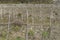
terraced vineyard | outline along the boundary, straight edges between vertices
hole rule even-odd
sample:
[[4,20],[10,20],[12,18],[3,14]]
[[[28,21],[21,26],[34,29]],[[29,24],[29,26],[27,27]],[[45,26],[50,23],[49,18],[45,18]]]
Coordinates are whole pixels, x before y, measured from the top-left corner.
[[24,5],[20,4],[10,4],[12,5],[5,4],[1,4],[0,7],[0,40],[60,40],[60,6],[58,6],[51,4],[22,4]]

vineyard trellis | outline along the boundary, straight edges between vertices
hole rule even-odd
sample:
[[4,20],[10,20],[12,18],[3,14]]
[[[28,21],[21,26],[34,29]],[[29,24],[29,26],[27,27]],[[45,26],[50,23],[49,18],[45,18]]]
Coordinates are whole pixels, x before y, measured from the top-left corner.
[[[30,4],[30,5],[18,5],[17,3],[16,5],[4,5],[4,4],[3,5],[0,5],[0,38],[1,40],[5,40],[6,39],[6,40],[57,40],[57,38],[56,38],[57,36],[55,36],[55,34],[53,32],[57,32],[53,30],[57,30],[58,28],[55,26],[56,24],[55,24],[56,23],[56,19],[55,18],[56,18],[55,13],[54,13],[56,10],[58,10],[59,7],[56,6],[55,5],[42,5],[42,4],[41,5],[39,4],[34,5],[32,4],[32,5]],[[19,38],[22,37],[22,38]],[[4,6],[3,5],[4,5]],[[60,10],[59,10],[60,11]],[[54,11],[54,12],[53,11]],[[57,14],[56,15],[57,15]],[[60,16],[59,16],[60,17]],[[58,17],[57,18],[58,18]],[[54,21],[55,21],[55,22]],[[59,24],[59,23],[58,24]],[[6,26],[6,27],[5,26]],[[55,26],[55,27],[54,26]],[[55,27],[56,27],[56,28]],[[54,29],[55,28],[55,29]],[[57,29],[56,28],[57,28]],[[52,36],[53,35],[53,36]],[[17,37],[17,38],[16,37]],[[4,39],[3,39],[4,38]]]

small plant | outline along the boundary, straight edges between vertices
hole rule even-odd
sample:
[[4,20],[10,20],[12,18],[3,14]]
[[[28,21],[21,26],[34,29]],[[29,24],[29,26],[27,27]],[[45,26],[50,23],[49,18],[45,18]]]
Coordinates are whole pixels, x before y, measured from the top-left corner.
[[30,18],[32,15],[29,15]]
[[11,28],[15,31],[19,31],[20,30],[20,26],[16,26],[18,25],[14,26]]
[[31,29],[28,33],[29,36],[33,36],[34,35],[34,31],[32,30]]
[[48,32],[45,31],[42,33],[43,37],[47,37],[48,36]]
[[28,19],[30,24],[31,22],[32,24],[32,15],[27,16],[30,17]]
[[21,17],[21,13],[20,13],[16,16]]
[[0,40],[6,40],[6,38],[0,37]]
[[23,40],[25,39],[21,37],[17,37],[16,40]]
[[47,19],[50,19],[50,17],[47,17]]
[[55,15],[58,15],[56,12]]
[[1,36],[5,38],[7,34],[4,30],[1,35]]
[[55,15],[58,15],[57,12],[53,11],[54,14],[55,12]]

